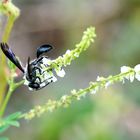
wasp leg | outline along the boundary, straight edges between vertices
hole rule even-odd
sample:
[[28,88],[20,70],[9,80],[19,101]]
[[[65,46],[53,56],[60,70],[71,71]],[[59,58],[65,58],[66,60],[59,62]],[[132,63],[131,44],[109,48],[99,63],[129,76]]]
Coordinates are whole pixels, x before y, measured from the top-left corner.
[[28,86],[33,89],[36,90],[38,90],[40,87],[41,86],[37,83],[29,83],[29,85]]
[[40,75],[44,74],[42,73],[40,68],[36,66],[31,70],[34,71],[38,70]]
[[43,65],[42,59],[45,57],[41,57],[37,59],[37,63],[42,63]]
[[[40,77],[36,76],[38,77],[34,77],[30,82],[28,86],[31,88],[34,88],[32,89],[36,90],[40,89],[40,85],[41,81]],[[39,82],[36,82],[37,79],[39,79]]]
[[[51,77],[49,78],[48,79],[43,81],[42,83],[41,81],[41,84],[45,82],[46,84],[43,86],[38,89],[38,90],[43,88],[47,86],[48,85],[54,81],[52,79],[49,83],[47,80],[53,78]],[[46,83],[46,82],[47,82],[48,83]]]

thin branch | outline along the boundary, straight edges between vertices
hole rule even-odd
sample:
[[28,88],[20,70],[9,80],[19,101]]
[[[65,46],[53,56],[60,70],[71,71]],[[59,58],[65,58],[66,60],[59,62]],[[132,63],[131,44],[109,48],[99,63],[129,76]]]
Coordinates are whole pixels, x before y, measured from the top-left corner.
[[[19,15],[20,14],[20,10],[10,1],[12,0],[4,0],[0,2],[0,12],[6,15],[7,17],[7,24],[6,24],[4,32],[2,38],[2,42],[8,42],[10,34],[11,34],[11,31],[13,27],[15,21]],[[1,83],[3,84],[0,84],[0,107],[1,107],[3,100],[4,96],[7,83],[6,80],[5,67],[6,69],[6,59],[2,52],[0,50],[1,56],[0,67],[1,65],[0,71]]]

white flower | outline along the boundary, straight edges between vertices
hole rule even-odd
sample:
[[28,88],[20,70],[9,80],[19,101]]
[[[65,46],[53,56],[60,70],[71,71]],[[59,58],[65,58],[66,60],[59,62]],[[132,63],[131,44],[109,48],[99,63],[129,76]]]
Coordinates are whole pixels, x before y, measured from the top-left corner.
[[98,75],[96,79],[98,81],[100,81],[100,77]]
[[134,74],[132,74],[128,77],[130,78],[130,82],[133,82],[134,80]]
[[63,95],[61,98],[62,102],[65,102],[67,98],[67,95]]
[[66,53],[68,55],[70,55],[71,51],[69,50],[67,50]]
[[45,56],[42,60],[43,64],[46,65],[50,65],[51,60],[46,58]]
[[62,68],[61,70],[56,70],[57,75],[60,77],[64,77],[65,76],[65,72]]
[[98,81],[102,81],[103,79],[103,77],[100,77],[98,75],[96,80]]
[[130,71],[131,68],[127,66],[122,66],[121,69],[121,73],[125,73],[129,71]]
[[96,80],[98,81],[102,81],[106,79],[104,77],[100,77],[98,75]]
[[76,97],[77,100],[80,100],[80,95],[78,95],[76,90],[74,88],[71,92],[74,97]]
[[78,97],[75,99],[80,100],[81,99],[80,96],[76,96]]
[[79,53],[74,53],[75,58],[76,57],[79,57]]
[[52,79],[54,83],[55,81],[56,83],[57,79],[54,75]]
[[106,90],[112,83],[113,82],[109,81],[107,83],[106,81],[105,88]]
[[134,69],[136,73],[139,72],[140,74],[140,64],[139,64],[135,66]]
[[96,94],[96,93],[99,89],[99,87],[97,86],[92,90],[89,92],[92,94]]
[[77,93],[75,89],[74,89],[72,90],[71,91],[72,95],[76,95],[76,93]]
[[89,93],[93,94],[96,94],[96,90],[93,90]]
[[139,82],[140,80],[140,64],[139,64],[135,66],[134,69],[134,70],[136,74],[135,73],[135,77]]
[[139,81],[140,81],[140,74],[135,74],[135,78]]

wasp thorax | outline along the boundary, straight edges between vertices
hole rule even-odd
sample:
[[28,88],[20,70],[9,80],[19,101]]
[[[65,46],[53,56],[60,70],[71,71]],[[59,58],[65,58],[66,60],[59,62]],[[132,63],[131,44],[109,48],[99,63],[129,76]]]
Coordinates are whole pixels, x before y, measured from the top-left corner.
[[25,83],[24,84],[29,86],[29,89],[32,90],[38,90],[44,87],[53,82],[56,82],[57,80],[57,79],[54,75],[52,71],[53,70],[47,70],[47,68],[49,65],[50,59],[49,59],[46,57],[43,56],[30,62],[30,59],[28,59],[28,63],[26,67],[24,79],[25,79]]

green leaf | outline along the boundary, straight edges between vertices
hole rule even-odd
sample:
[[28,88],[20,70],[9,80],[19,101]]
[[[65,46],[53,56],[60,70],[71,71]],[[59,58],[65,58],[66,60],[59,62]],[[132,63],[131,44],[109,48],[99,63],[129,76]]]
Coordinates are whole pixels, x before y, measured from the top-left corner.
[[6,117],[5,120],[14,120],[19,118],[21,114],[21,112],[18,112],[14,113]]
[[11,61],[8,61],[8,65],[11,70],[15,71],[16,69],[15,63],[14,65]]
[[6,137],[0,137],[0,140],[10,140]]
[[7,125],[11,125],[14,126],[19,127],[20,125],[18,121],[7,121],[7,123],[6,121]]
[[20,125],[18,121],[16,120],[18,120],[20,115],[21,115],[21,112],[17,112],[15,113],[14,113],[10,115],[2,120],[1,119],[0,133],[4,132],[6,130],[11,126],[19,127]]
[[5,126],[1,126],[0,129],[0,133],[2,133],[8,129],[9,127],[9,125],[3,125]]
[[4,119],[5,123],[5,124],[14,126],[19,127],[20,125],[18,121],[16,120],[20,118],[19,117],[21,114],[21,112],[17,112],[15,113],[14,113],[10,115]]

